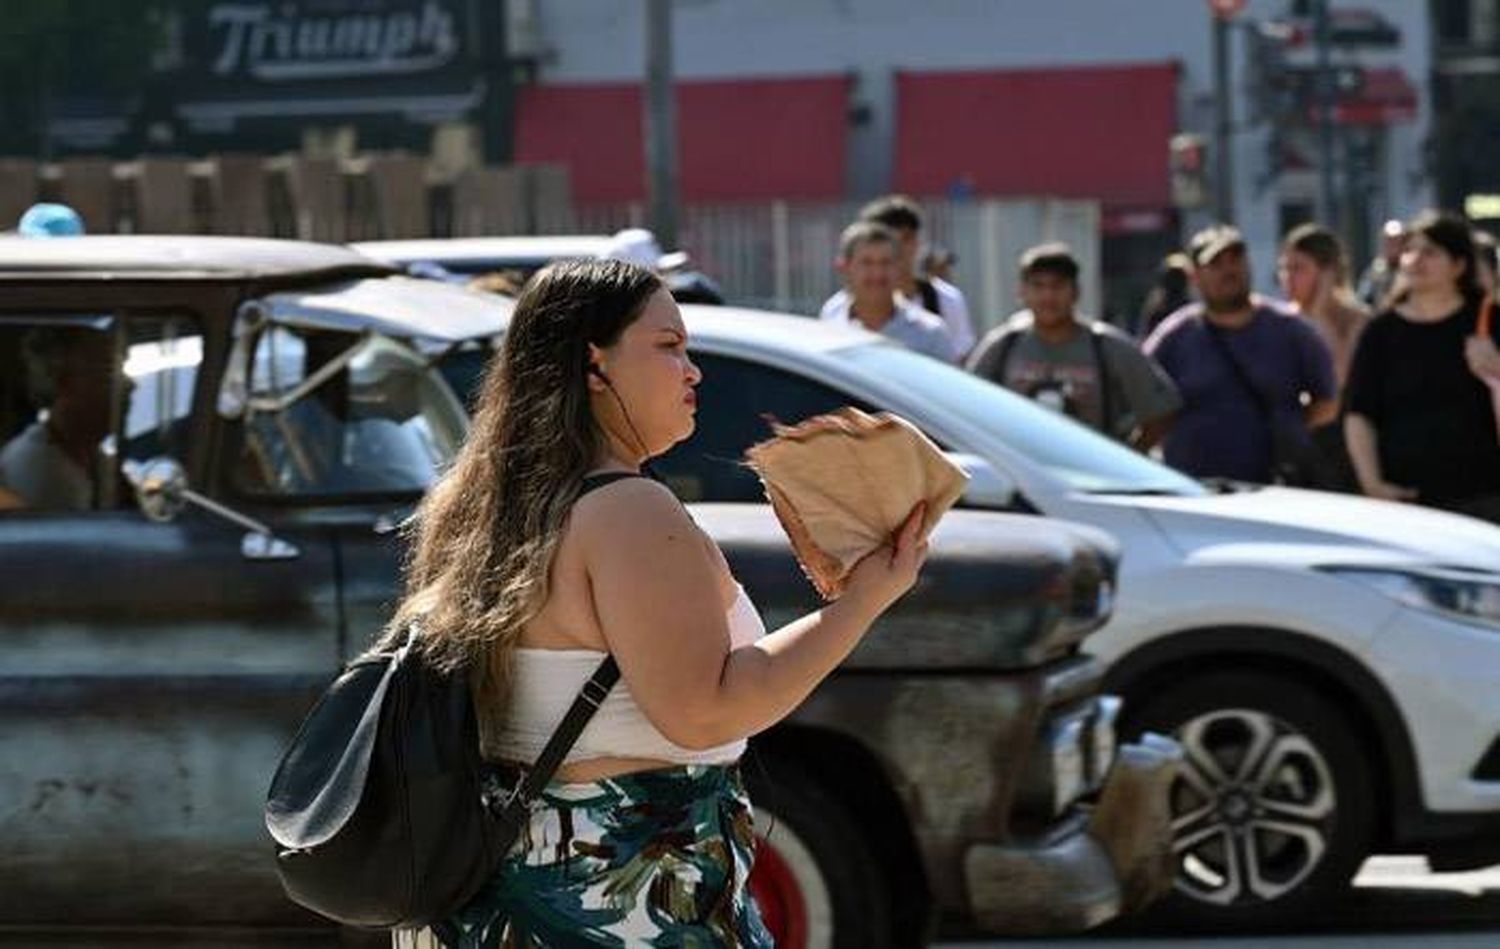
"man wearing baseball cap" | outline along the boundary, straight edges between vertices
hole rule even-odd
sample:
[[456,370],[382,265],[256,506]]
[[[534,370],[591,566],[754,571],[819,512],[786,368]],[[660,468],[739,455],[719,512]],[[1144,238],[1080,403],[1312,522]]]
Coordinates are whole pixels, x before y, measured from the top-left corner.
[[1144,351],[1158,362],[1176,384],[1184,404],[1162,446],[1166,463],[1196,477],[1219,477],[1257,483],[1279,482],[1316,486],[1327,471],[1308,438],[1308,428],[1333,420],[1338,415],[1331,355],[1314,329],[1292,312],[1251,293],[1247,246],[1239,231],[1228,225],[1213,225],[1195,234],[1187,248],[1201,302],[1189,304],[1166,318],[1145,342]]

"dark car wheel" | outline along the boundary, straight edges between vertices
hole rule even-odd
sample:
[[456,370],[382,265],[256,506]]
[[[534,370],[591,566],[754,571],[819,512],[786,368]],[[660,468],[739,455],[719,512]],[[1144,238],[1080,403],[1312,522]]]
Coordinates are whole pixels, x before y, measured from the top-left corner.
[[1126,734],[1154,731],[1170,734],[1184,745],[1185,765],[1171,792],[1174,844],[1179,866],[1173,892],[1155,907],[1151,921],[1174,928],[1225,930],[1279,927],[1301,921],[1345,887],[1367,854],[1374,819],[1370,770],[1355,730],[1338,706],[1296,680],[1257,673],[1217,673],[1183,680],[1138,698],[1133,711],[1128,700]]
[[747,763],[746,773],[755,809],[757,852],[749,887],[779,949],[878,949],[891,945],[891,896],[878,859],[865,839],[880,829],[859,827],[831,791],[801,769],[767,757]]

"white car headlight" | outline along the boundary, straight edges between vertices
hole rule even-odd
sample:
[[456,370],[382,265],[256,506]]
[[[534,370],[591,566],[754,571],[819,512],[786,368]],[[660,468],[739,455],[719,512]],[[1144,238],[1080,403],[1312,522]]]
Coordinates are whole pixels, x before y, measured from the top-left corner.
[[1408,571],[1336,566],[1322,568],[1328,573],[1363,584],[1380,591],[1409,607],[1500,627],[1500,577],[1458,570],[1428,569]]

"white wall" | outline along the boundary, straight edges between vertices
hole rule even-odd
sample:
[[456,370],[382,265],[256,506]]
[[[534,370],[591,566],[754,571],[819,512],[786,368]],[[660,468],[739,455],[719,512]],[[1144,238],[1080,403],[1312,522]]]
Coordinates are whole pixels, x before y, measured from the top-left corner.
[[[848,72],[858,77],[854,98],[870,107],[870,123],[851,130],[848,196],[861,198],[889,189],[894,148],[894,70],[986,69],[1175,60],[1182,68],[1180,123],[1185,130],[1212,131],[1210,31],[1206,0],[677,0],[675,36],[677,76],[684,78],[724,78]],[[644,74],[643,0],[537,0],[541,40],[552,52],[539,73],[543,82],[639,80]],[[1378,10],[1403,30],[1402,49],[1363,56],[1368,65],[1400,65],[1419,87],[1422,108],[1416,124],[1396,127],[1389,180],[1394,206],[1380,213],[1407,216],[1430,201],[1431,185],[1410,183],[1421,167],[1420,149],[1430,121],[1427,88],[1430,53],[1426,3],[1421,0],[1362,0],[1358,5]],[[1235,207],[1252,249],[1260,283],[1268,283],[1276,240],[1278,200],[1275,192],[1257,193],[1255,181],[1265,170],[1266,129],[1241,128],[1234,138]],[[1286,0],[1249,0],[1245,17],[1270,18],[1286,10]],[[1243,89],[1245,57],[1237,36],[1234,46],[1236,88]],[[1242,124],[1247,114],[1243,100],[1234,107]]]

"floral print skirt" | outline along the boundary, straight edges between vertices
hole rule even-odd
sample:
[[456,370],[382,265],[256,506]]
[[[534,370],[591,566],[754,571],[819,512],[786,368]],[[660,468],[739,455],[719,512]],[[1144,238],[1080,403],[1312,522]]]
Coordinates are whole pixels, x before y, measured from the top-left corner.
[[450,920],[418,932],[399,931],[393,936],[396,949],[511,949],[618,946],[769,948],[773,943],[746,888],[754,851],[751,808],[737,765],[689,765],[634,773],[590,783],[552,783],[543,793],[517,843],[482,890]]

